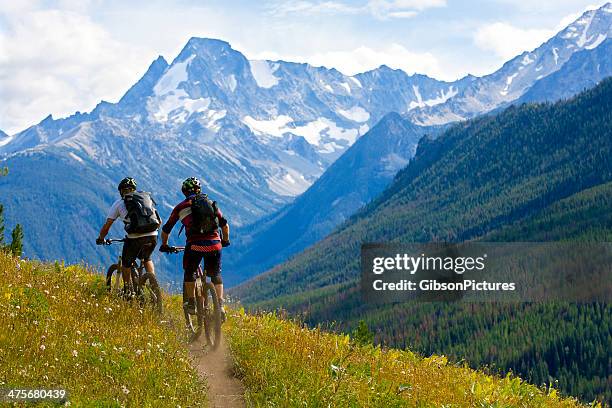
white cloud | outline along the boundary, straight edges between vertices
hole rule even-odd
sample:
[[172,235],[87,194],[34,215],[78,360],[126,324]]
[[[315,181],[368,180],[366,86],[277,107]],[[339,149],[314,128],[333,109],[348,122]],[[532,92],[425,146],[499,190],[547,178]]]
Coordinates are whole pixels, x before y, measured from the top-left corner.
[[394,43],[378,48],[374,48],[363,46],[350,50],[343,50],[320,52],[307,55],[281,55],[275,52],[263,52],[248,57],[255,59],[263,59],[276,60],[281,59],[298,62],[306,61],[312,65],[319,66],[333,67],[345,74],[352,75],[376,68],[383,64],[396,69],[401,69],[410,74],[426,72],[431,75],[442,75],[440,64],[436,57],[429,53],[419,53],[411,51],[399,44]]
[[380,19],[395,18],[410,18],[415,16],[419,12],[429,8],[442,7],[446,7],[446,0],[368,0],[367,7],[372,15]]
[[474,36],[474,40],[477,46],[486,51],[491,51],[503,59],[509,59],[527,50],[531,50],[537,47],[555,34],[555,30],[545,29],[524,29],[517,27],[505,22],[497,22],[481,26],[476,32]]
[[369,0],[365,3],[358,5],[337,1],[319,1],[294,0],[275,3],[270,9],[271,14],[278,16],[285,16],[291,14],[298,14],[304,16],[310,16],[318,14],[369,14],[378,19],[401,18],[411,18],[417,15],[419,12],[429,8],[446,6],[446,0]]
[[[76,10],[45,8],[39,3],[32,1],[16,7],[15,2],[4,2],[0,8],[0,18],[9,23],[0,30],[0,42],[4,46],[0,58],[0,88],[5,102],[0,107],[0,128],[11,134],[39,121],[50,113],[57,117],[67,116],[77,111],[91,110],[101,99],[116,100],[131,86],[147,66],[142,64],[144,51],[129,47],[114,40],[103,27],[93,22],[90,17],[81,13],[82,4]],[[153,54],[146,57],[152,60]]]
[[[569,14],[562,18],[556,26],[550,29],[542,28],[523,28],[517,27],[507,22],[498,22],[486,24],[482,26],[475,32],[474,41],[478,47],[486,51],[492,51],[497,55],[505,60],[513,57],[525,51],[529,51],[536,48],[580,17],[585,11],[598,9],[600,6],[592,5],[588,5],[580,11]],[[555,3],[555,1],[549,1],[531,2],[520,1],[516,2],[516,7],[527,7],[531,10],[536,9],[546,9]],[[514,0],[503,0],[501,1],[514,3]]]

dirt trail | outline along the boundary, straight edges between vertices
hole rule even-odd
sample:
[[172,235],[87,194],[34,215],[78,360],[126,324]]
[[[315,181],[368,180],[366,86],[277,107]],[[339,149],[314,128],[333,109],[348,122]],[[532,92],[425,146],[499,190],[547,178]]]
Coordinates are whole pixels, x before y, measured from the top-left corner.
[[223,339],[217,351],[212,351],[207,348],[202,348],[203,343],[199,341],[190,345],[190,354],[194,361],[194,365],[200,375],[206,379],[208,386],[208,398],[210,403],[209,407],[220,408],[240,408],[245,407],[244,392],[244,387],[238,378],[233,375],[233,363],[224,339]]

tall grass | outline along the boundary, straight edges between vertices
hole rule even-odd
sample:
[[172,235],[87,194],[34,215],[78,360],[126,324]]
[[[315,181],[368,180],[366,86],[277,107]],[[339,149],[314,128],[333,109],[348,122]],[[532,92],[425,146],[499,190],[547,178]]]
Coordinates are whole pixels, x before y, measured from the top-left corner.
[[187,407],[206,405],[205,385],[190,365],[183,332],[183,325],[176,300],[167,298],[165,316],[157,317],[151,310],[139,308],[136,302],[125,302],[107,294],[102,277],[89,272],[82,267],[20,261],[0,252],[0,387],[63,388],[68,391],[70,404],[74,406]]
[[488,375],[463,366],[448,365],[445,356],[420,357],[408,351],[357,345],[346,336],[327,333],[280,319],[273,314],[247,315],[242,312],[232,316],[225,326],[237,370],[242,377],[247,389],[247,399],[256,406],[362,407],[581,407],[575,399],[559,397],[554,389],[546,390],[526,383],[519,378],[511,376],[502,378]]

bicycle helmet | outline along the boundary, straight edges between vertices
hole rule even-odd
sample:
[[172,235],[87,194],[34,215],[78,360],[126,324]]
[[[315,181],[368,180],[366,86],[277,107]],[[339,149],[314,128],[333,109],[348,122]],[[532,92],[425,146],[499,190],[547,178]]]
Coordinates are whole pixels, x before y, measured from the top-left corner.
[[123,190],[135,190],[137,186],[135,179],[131,177],[126,177],[119,183],[118,187],[119,193]]
[[199,180],[195,177],[190,177],[185,180],[182,184],[182,191],[185,196],[188,196],[192,194],[197,193],[201,191],[201,184]]

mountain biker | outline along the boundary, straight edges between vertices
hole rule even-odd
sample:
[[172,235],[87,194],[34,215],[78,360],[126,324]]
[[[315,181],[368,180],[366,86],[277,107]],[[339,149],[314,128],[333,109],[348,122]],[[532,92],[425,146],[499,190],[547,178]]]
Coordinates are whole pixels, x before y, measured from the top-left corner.
[[96,245],[103,245],[112,224],[120,217],[124,223],[127,235],[124,243],[121,257],[122,261],[122,272],[124,284],[124,294],[129,298],[133,293],[133,286],[131,280],[131,267],[137,258],[142,260],[148,273],[154,275],[155,271],[151,256],[157,243],[158,230],[161,224],[161,220],[154,206],[154,202],[147,192],[136,192],[137,183],[132,177],[126,177],[118,184],[118,190],[121,197],[112,204],[105,223],[102,227],[96,240]]
[[[174,208],[168,220],[162,228],[162,244],[160,248],[160,252],[167,252],[170,248],[168,244],[169,234],[179,219],[185,228],[187,241],[183,259],[184,277],[185,305],[189,313],[195,313],[195,284],[198,266],[203,259],[206,275],[210,277],[220,302],[223,321],[225,318],[225,311],[223,305],[223,285],[221,275],[221,248],[230,246],[229,233],[229,225],[214,201],[210,200],[207,195],[202,193],[200,181],[195,177],[190,177],[183,182],[182,191],[186,198]],[[218,234],[221,227],[222,237]]]

